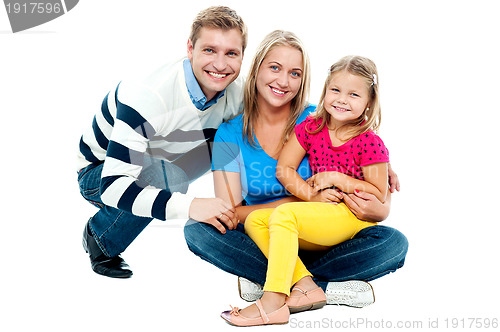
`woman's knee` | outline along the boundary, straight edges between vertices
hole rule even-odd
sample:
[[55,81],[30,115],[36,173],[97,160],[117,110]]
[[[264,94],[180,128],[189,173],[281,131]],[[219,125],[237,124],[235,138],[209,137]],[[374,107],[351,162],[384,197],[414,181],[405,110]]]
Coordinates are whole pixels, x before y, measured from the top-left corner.
[[382,225],[373,226],[366,229],[369,235],[371,232],[370,228],[374,230],[373,237],[380,241],[380,251],[379,255],[385,257],[387,261],[390,261],[394,263],[394,270],[398,269],[404,265],[406,255],[408,250],[409,244],[408,240],[405,235],[398,230],[394,228]]
[[206,244],[206,239],[204,227],[208,226],[194,220],[190,219],[186,223],[184,227],[184,233],[185,239],[189,249],[193,252],[197,253],[197,251],[201,250],[205,242]]

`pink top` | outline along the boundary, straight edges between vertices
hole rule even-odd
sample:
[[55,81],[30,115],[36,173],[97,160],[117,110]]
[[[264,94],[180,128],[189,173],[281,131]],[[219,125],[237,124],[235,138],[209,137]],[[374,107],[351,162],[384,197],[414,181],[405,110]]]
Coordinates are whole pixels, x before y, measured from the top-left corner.
[[318,128],[321,120],[315,120],[309,115],[303,122],[295,127],[295,132],[299,142],[309,155],[309,163],[314,174],[326,171],[335,171],[340,172],[360,180],[364,180],[363,173],[361,167],[376,163],[389,162],[389,153],[380,137],[371,131],[362,134],[357,136],[340,146],[334,147],[331,142],[328,129],[326,126],[317,134],[311,135],[305,130],[306,126],[310,132]]

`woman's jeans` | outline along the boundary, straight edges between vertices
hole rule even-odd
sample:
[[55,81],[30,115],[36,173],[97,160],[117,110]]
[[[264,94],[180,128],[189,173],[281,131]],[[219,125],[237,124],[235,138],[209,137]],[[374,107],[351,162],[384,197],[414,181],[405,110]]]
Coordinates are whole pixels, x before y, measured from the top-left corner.
[[[141,217],[103,204],[100,194],[100,186],[103,164],[98,165],[91,165],[79,171],[78,180],[82,196],[91,203],[100,209],[89,221],[91,232],[104,254],[109,257],[114,257],[122,253],[152,220],[153,218]],[[145,157],[143,169],[137,181],[143,186],[151,185],[157,188],[166,189],[172,192],[186,193],[190,182],[200,176],[209,169],[209,163],[197,162],[187,162],[188,167],[183,167],[157,159]],[[188,157],[183,160],[189,161]]]
[[[395,229],[385,226],[378,225],[363,229],[351,239],[334,246],[325,251],[299,251],[299,255],[308,270],[313,274],[315,282],[325,291],[328,281],[362,280],[369,281],[394,271],[403,266],[408,248],[408,242],[405,236]],[[189,249],[198,256],[225,271],[248,279],[261,285],[265,284],[267,268],[267,260],[255,243],[245,234],[243,225],[239,224],[236,230],[228,230],[224,235],[211,225],[190,220],[186,224],[184,230],[185,236]]]

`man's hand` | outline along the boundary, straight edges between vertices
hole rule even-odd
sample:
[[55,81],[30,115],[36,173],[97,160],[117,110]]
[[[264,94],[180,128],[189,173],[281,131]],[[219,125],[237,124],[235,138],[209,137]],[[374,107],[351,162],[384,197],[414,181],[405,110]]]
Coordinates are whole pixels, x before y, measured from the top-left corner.
[[224,223],[229,230],[235,229],[238,223],[237,215],[235,210],[230,204],[219,198],[194,198],[189,209],[189,217],[197,221],[213,225],[216,228],[223,234],[225,234],[226,230],[222,223]]

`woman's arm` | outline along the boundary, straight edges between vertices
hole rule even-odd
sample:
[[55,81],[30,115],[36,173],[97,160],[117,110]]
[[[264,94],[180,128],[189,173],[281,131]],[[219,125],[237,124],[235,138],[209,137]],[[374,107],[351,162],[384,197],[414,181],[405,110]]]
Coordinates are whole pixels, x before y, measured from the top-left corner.
[[236,210],[238,217],[240,222],[243,223],[245,222],[247,216],[252,212],[259,209],[271,208],[275,208],[282,204],[287,203],[294,202],[298,202],[302,201],[299,198],[292,196],[288,197],[286,197],[275,201],[263,204],[259,204],[242,206],[237,207]]
[[[238,222],[244,223],[248,215],[255,210],[266,208],[274,208],[284,203],[301,201],[301,200],[293,196],[284,198],[271,202],[263,204],[248,205],[244,206],[242,204],[243,198],[242,193],[240,173],[219,171],[213,171],[215,194],[215,196],[224,200],[225,201],[235,205]],[[235,223],[234,227],[236,227]]]

